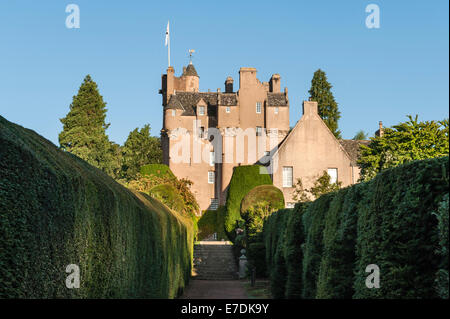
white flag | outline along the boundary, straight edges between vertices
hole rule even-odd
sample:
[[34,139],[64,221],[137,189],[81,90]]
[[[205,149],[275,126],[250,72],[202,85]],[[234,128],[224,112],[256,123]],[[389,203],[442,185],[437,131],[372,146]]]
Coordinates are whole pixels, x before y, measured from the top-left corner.
[[165,42],[165,46],[167,46],[169,41],[169,35],[170,37],[169,32],[169,20],[168,22],[166,31]]

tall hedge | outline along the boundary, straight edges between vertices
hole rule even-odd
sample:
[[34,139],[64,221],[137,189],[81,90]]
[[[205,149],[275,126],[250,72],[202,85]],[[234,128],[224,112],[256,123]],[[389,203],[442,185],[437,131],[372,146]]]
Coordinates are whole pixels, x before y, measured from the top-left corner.
[[266,262],[270,280],[271,280],[271,293],[274,298],[284,298],[286,281],[286,266],[284,254],[284,246],[286,227],[287,222],[291,209],[282,209],[272,214],[267,220],[264,225],[263,234],[264,242],[266,250]]
[[445,299],[449,299],[449,194],[446,194],[440,204],[436,215],[438,219],[438,241],[439,239],[438,253],[441,257],[441,264],[436,274],[436,284],[438,296]]
[[303,213],[304,213],[307,207],[307,203],[297,203],[294,209],[289,212],[289,216],[287,219],[286,227],[285,248],[286,274],[286,278],[285,297],[288,299],[300,299],[302,294],[301,287],[302,289],[302,272],[301,272],[303,261],[303,247],[305,240],[304,228],[302,222]]
[[227,194],[226,211],[224,223],[225,223],[225,229],[230,240],[234,241],[235,235],[234,228],[235,230],[236,222],[242,220],[240,213],[240,208],[241,202],[246,194],[255,187],[261,185],[272,185],[272,181],[265,167],[258,165],[248,165],[246,166],[239,166],[234,169]]
[[[294,210],[281,210],[272,214],[264,224],[264,241],[266,248],[266,263],[271,270],[277,269],[278,273],[271,272],[270,280],[275,298],[300,298],[313,298],[448,298],[449,287],[448,274],[448,216],[449,157],[444,157],[413,162],[383,171],[372,180],[343,189],[337,192],[324,195],[311,203],[305,204],[298,203]],[[380,269],[380,288],[366,288],[366,266],[376,264]]]
[[303,299],[312,299],[316,297],[317,280],[318,278],[323,249],[323,232],[325,225],[325,217],[328,210],[329,206],[335,195],[335,193],[330,193],[323,195],[309,205],[303,216],[303,223],[305,235],[305,249],[303,253],[302,296]]
[[[193,237],[192,223],[187,219],[175,213],[150,197],[124,188],[102,172],[75,156],[59,150],[53,144],[32,131],[11,123],[0,116],[0,298],[175,298],[187,283],[190,276],[192,255]],[[81,271],[80,289],[66,289],[65,280],[68,275],[65,271],[68,264],[77,264]]]
[[[441,257],[435,249],[438,241],[437,218],[431,213],[436,211],[445,194],[448,194],[448,157],[411,162],[401,166],[383,171],[372,180],[362,200],[358,219],[357,232],[357,251],[355,291],[354,298],[433,298],[438,297],[435,283],[435,275],[441,263]],[[376,264],[380,269],[380,289],[368,289],[364,283],[368,275],[365,270],[368,264]]]

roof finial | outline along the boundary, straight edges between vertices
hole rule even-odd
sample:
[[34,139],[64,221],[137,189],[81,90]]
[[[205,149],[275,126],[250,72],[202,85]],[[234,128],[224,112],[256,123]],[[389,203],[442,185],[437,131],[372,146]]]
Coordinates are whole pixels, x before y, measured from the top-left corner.
[[195,53],[195,50],[191,49],[189,51],[190,59],[189,64],[192,64],[192,54]]

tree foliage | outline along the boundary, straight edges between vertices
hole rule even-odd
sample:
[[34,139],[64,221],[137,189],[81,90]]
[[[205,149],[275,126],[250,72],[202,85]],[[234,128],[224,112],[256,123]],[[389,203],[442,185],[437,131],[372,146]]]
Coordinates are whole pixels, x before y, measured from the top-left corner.
[[311,100],[318,102],[318,111],[320,116],[337,139],[341,138],[341,133],[338,127],[338,122],[341,116],[339,111],[337,102],[336,102],[332,92],[331,93],[332,85],[328,81],[325,72],[320,69],[318,69],[314,74],[309,92]]
[[316,199],[325,194],[339,190],[341,188],[342,182],[338,181],[335,183],[331,183],[331,178],[327,171],[323,171],[323,174],[316,180],[311,188],[307,189],[303,187],[303,183],[301,178],[297,178],[297,180],[294,191],[293,196],[293,200],[299,202],[307,202],[312,199]]
[[353,140],[367,140],[368,136],[368,134],[362,130],[361,130],[356,133],[356,134],[353,138]]
[[358,161],[358,164],[361,170],[360,177],[360,181],[366,181],[371,179],[379,172],[384,169],[400,165],[411,161],[444,156],[448,156],[449,152],[449,120],[419,122],[417,114],[415,118],[409,115],[409,120],[389,128],[385,128],[383,136],[371,137],[371,143],[367,146],[361,145],[361,155]]
[[160,140],[159,138],[151,136],[150,133],[151,129],[149,124],[147,124],[139,130],[138,128],[134,129],[129,135],[122,148],[123,159],[122,170],[122,176],[128,180],[134,178],[139,172],[141,167],[147,164],[156,164],[162,162],[162,152]]
[[99,93],[97,85],[88,74],[79,89],[78,94],[74,96],[68,115],[60,120],[63,125],[63,130],[59,135],[59,141],[61,149],[71,153],[86,161],[90,164],[102,170],[111,176],[115,176],[120,168],[120,162],[117,157],[118,150],[118,146],[109,141],[106,131],[110,124],[105,122],[107,109],[102,97]]

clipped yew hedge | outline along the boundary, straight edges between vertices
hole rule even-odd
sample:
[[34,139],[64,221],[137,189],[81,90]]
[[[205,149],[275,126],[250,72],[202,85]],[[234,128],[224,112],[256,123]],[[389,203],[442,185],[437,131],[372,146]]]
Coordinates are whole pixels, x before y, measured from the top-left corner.
[[[269,217],[264,226],[264,238],[267,266],[272,270],[270,275],[273,297],[278,298],[412,298],[448,298],[448,205],[449,157],[445,157],[413,162],[383,171],[371,181],[359,184],[322,196],[313,202],[304,204],[297,204],[294,210],[280,210]],[[380,288],[366,288],[366,266],[376,264],[380,269]]]
[[[60,150],[50,142],[32,131],[9,122],[0,115],[0,298],[175,298],[186,285],[190,276],[193,244],[192,222],[168,209],[162,204],[149,196],[124,188],[108,176],[75,156]],[[64,271],[69,263],[80,266],[81,280],[79,289],[67,289],[65,283],[68,274]]]
[[233,173],[227,193],[226,210],[225,216],[224,218],[225,230],[230,240],[234,241],[236,235],[234,231],[237,221],[242,221],[240,211],[241,203],[246,194],[255,187],[261,185],[272,185],[272,181],[265,167],[258,165],[248,165],[244,166],[235,167]]
[[228,239],[225,233],[224,224],[225,206],[219,206],[218,210],[206,210],[198,220],[198,240],[202,240],[207,238],[216,233],[217,235],[217,240],[221,241],[222,240],[228,240]]

